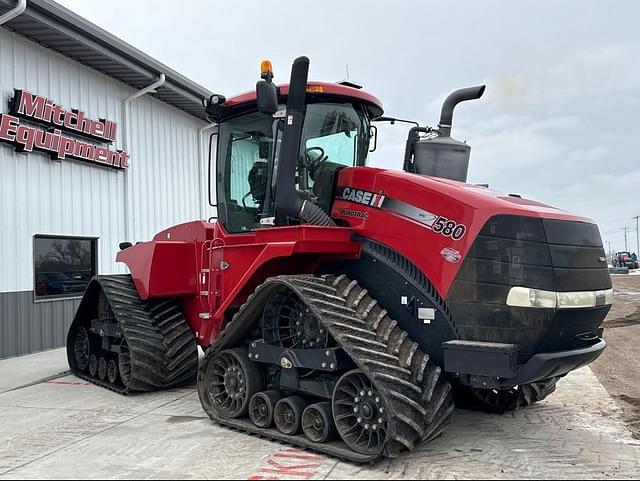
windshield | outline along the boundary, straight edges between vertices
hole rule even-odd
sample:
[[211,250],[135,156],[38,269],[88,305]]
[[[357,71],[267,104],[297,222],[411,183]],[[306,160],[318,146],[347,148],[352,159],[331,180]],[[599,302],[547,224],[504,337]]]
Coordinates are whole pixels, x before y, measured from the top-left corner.
[[301,149],[301,155],[308,149],[322,149],[328,161],[341,164],[347,166],[364,165],[368,151],[369,133],[368,120],[351,104],[311,104],[307,108],[302,136]]
[[[277,166],[284,120],[254,111],[220,123],[218,142],[217,172],[218,206],[220,219],[230,233],[251,231],[260,225],[260,221],[274,216],[273,200],[275,196]],[[322,188],[319,178],[324,178],[323,172],[347,166],[364,165],[368,151],[369,137],[369,121],[363,108],[349,103],[317,103],[308,105],[304,123],[297,168],[297,188],[326,209],[330,204],[331,189]]]

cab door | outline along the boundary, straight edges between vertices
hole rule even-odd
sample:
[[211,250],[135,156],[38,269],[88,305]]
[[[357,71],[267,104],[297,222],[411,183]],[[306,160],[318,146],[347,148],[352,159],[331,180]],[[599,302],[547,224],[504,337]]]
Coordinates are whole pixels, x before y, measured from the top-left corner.
[[241,234],[253,231],[258,227],[269,226],[263,220],[273,216],[273,207],[270,192],[273,168],[273,135],[272,131],[273,119],[265,114],[255,113],[224,121],[220,126],[218,142],[217,171],[217,190],[219,221],[229,234]]

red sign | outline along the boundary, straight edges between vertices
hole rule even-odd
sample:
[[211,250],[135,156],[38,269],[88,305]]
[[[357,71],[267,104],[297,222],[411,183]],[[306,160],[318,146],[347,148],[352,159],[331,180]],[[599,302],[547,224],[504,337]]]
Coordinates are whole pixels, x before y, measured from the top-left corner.
[[[103,119],[95,120],[88,118],[85,113],[77,110],[66,110],[49,99],[41,96],[36,96],[22,90],[15,90],[14,96],[10,103],[10,114],[0,114],[0,141],[13,144],[18,152],[31,152],[35,150],[49,153],[54,160],[62,160],[71,158],[125,170],[129,165],[129,153],[96,145],[96,143],[112,143],[116,138],[117,126],[115,122]],[[22,119],[48,125],[48,130],[21,124]],[[89,143],[78,138],[66,135],[66,132],[91,139],[93,142]]]

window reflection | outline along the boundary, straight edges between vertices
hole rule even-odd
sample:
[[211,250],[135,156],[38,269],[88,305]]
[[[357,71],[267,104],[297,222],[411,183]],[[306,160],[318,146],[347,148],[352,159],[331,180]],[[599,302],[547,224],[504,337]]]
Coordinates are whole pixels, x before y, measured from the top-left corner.
[[81,296],[90,280],[96,273],[96,239],[43,236],[36,236],[34,240],[35,284],[34,288],[36,299]]

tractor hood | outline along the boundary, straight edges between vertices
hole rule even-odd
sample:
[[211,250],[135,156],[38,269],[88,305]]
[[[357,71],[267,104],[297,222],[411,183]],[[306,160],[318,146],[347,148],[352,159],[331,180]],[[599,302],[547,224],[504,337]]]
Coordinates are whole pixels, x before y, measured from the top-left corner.
[[482,215],[509,214],[590,223],[594,223],[591,219],[570,213],[552,206],[514,194],[507,194],[484,187],[442,178],[418,175],[401,171],[366,167],[345,168],[340,174],[337,188],[355,187],[379,194],[383,194],[386,198],[400,201],[416,208],[429,210],[436,204],[442,204],[444,209],[452,209],[457,213],[462,206]]
[[436,177],[420,176],[400,171],[384,170],[379,173],[380,178],[388,179],[393,191],[397,185],[400,189],[408,188],[411,184],[411,190],[421,190],[438,193],[464,203],[477,210],[504,211],[505,214],[515,214],[545,218],[569,220],[592,223],[591,219],[570,213],[559,208],[537,201],[523,197],[518,194],[509,194],[501,192],[482,186]]
[[[539,242],[541,237],[526,226],[546,222],[566,226],[572,237],[596,238],[601,243],[597,226],[591,220],[536,201],[498,192],[487,188],[450,180],[376,168],[355,167],[343,169],[339,174],[332,217],[349,225],[359,234],[394,248],[400,254],[411,260],[428,276],[444,298],[447,294],[474,242],[483,232],[492,219],[503,218],[514,219],[511,236],[522,242]],[[551,242],[542,234],[542,242]],[[594,259],[599,263],[600,253]],[[583,241],[576,239],[578,245]]]

